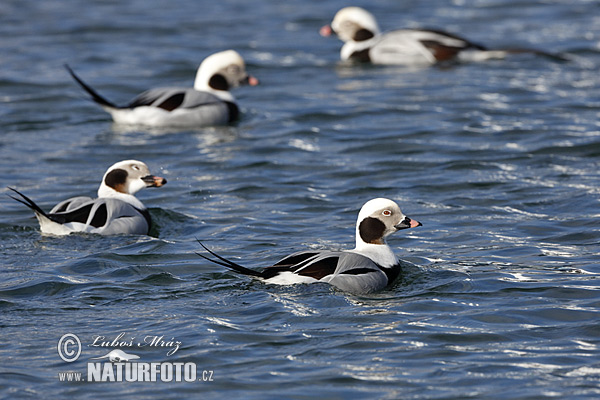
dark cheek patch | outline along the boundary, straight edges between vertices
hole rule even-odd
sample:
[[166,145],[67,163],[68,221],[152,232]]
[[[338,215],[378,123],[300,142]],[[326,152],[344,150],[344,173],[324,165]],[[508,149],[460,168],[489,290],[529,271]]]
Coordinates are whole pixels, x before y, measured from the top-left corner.
[[385,224],[381,220],[371,217],[363,219],[359,226],[359,233],[362,240],[367,243],[376,244],[383,244],[382,238],[385,230]]
[[227,81],[223,75],[219,74],[214,74],[210,79],[208,83],[208,85],[212,88],[216,90],[220,90],[225,91],[229,90],[229,85]]
[[125,185],[128,175],[126,171],[122,169],[115,169],[107,174],[104,181],[106,185],[112,188],[121,193],[126,193],[125,189]]
[[354,35],[353,40],[358,42],[368,40],[374,37],[374,34],[370,31],[366,29],[362,28],[357,31]]

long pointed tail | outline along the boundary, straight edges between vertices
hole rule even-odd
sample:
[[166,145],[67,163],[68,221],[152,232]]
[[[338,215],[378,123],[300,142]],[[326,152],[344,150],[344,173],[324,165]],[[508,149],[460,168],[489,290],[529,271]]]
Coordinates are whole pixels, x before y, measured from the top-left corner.
[[73,70],[70,68],[68,64],[65,64],[65,67],[70,74],[79,85],[92,97],[93,101],[103,106],[114,108],[119,108],[118,106],[111,102],[106,99],[99,94],[91,87],[75,74]]
[[264,278],[264,274],[261,272],[249,269],[231,261],[226,259],[207,248],[205,245],[198,240],[198,243],[208,252],[212,255],[217,258],[216,260],[205,256],[203,254],[197,253],[196,254],[201,257],[205,259],[218,265],[224,266],[237,272],[246,275],[262,278]]
[[504,51],[509,54],[532,54],[543,57],[559,62],[566,62],[571,61],[563,55],[556,53],[552,53],[545,51],[536,49],[524,48],[508,48],[506,49],[499,49],[497,50]]
[[15,189],[10,187],[7,188],[11,190],[22,197],[20,198],[15,197],[9,194],[8,196],[33,210],[37,214],[46,218],[54,222],[61,223],[53,218],[43,210],[31,199]]

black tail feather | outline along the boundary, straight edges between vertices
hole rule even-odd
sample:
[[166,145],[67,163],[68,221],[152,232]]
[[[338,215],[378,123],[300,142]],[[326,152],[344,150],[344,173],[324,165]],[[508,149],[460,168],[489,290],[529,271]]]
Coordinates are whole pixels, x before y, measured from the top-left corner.
[[68,64],[65,64],[64,66],[77,83],[90,95],[95,102],[101,105],[110,107],[115,108],[119,108],[118,106],[111,102],[106,99],[99,94],[74,73],[74,71],[70,68]]
[[6,187],[11,190],[20,196],[21,196],[21,199],[13,196],[9,194],[8,196],[33,210],[35,212],[55,222],[58,222],[43,210],[31,199],[15,189],[10,187]]
[[197,253],[196,254],[201,257],[218,265],[224,266],[237,272],[242,274],[261,278],[265,278],[264,273],[257,271],[249,269],[231,261],[217,254],[209,249],[202,243],[198,239],[198,243],[208,252],[212,255],[217,258],[217,260],[204,256],[203,254]]
[[511,54],[532,54],[543,57],[559,62],[567,62],[571,60],[560,54],[556,54],[548,52],[542,50],[525,48],[507,48],[505,49],[497,49],[504,52]]

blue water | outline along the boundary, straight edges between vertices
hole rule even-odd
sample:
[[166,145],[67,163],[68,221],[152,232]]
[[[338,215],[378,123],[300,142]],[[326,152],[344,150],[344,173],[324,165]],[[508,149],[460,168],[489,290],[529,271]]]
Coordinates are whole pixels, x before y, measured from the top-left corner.
[[[105,169],[118,160],[133,158],[147,162],[152,172],[168,179],[167,186],[138,193],[157,223],[152,236],[42,236],[31,212],[5,195],[0,196],[0,337],[0,398],[211,398],[562,399],[592,399],[600,397],[600,206],[600,7],[595,1],[358,1],[376,15],[382,28],[425,26],[449,30],[491,47],[532,47],[569,55],[566,64],[526,54],[488,62],[418,69],[342,65],[338,60],[341,42],[317,33],[346,2],[296,1],[61,1],[5,0],[0,7],[0,191],[7,195],[6,185],[20,189],[48,210],[64,197],[94,194]],[[362,203],[376,196],[396,199],[406,215],[423,222],[423,227],[397,233],[388,241],[407,266],[396,285],[372,296],[353,296],[324,285],[269,286],[200,260],[197,238],[223,255],[256,269],[297,250],[352,248],[356,216]],[[244,117],[234,126],[161,132],[119,127],[84,95],[62,67],[66,62],[109,99],[121,104],[148,87],[192,84],[197,65],[209,54],[228,48],[239,50],[262,85],[235,90]],[[86,372],[87,363],[113,349],[90,346],[99,335],[111,340],[121,334],[138,341],[153,334],[182,344],[170,357],[163,347],[122,347],[145,362],[190,362],[212,374],[196,382],[116,383],[60,382],[60,372]],[[58,356],[57,343],[67,332],[79,336],[83,349],[78,360],[68,364]]]

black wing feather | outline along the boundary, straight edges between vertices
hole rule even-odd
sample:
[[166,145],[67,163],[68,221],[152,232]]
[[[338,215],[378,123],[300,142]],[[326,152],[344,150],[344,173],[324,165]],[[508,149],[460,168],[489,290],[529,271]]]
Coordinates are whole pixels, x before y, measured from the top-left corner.
[[168,111],[172,111],[180,106],[183,102],[185,97],[185,93],[179,93],[169,97],[156,107],[158,107],[164,109]]
[[[134,98],[127,106],[127,108],[135,108],[141,106],[151,106],[163,109],[167,111],[172,111],[180,108],[191,109],[203,106],[222,103],[223,101],[217,97],[209,93],[196,91],[192,89],[174,88],[158,88],[145,91]],[[226,103],[228,107],[238,107],[231,102],[232,106]],[[162,98],[159,104],[155,104]]]
[[[88,222],[87,221],[94,206],[93,202],[67,212],[57,213],[52,213],[47,215],[54,221],[62,224],[76,222],[84,224]],[[104,226],[107,221],[107,211],[106,204],[103,203],[98,206],[95,211],[92,219],[90,225],[96,228]]]
[[133,108],[141,106],[150,106],[164,94],[157,91],[153,91],[149,90],[142,93],[135,97],[127,106],[127,108]]
[[48,214],[52,219],[62,224],[71,222],[75,222],[86,223],[90,212],[92,207],[92,203],[87,205],[83,206],[65,213],[53,214]]
[[377,272],[377,270],[369,268],[353,268],[355,269],[348,270],[341,272],[341,274],[352,275],[361,275],[369,273]]
[[300,252],[302,253],[293,254],[284,258],[269,268],[278,267],[288,267],[300,264],[315,256],[319,254],[318,252]]
[[488,50],[485,46],[473,42],[461,36],[437,29],[423,29],[414,29],[422,32],[429,32],[448,37],[454,39],[462,41],[466,44],[463,48],[472,48],[483,51]]
[[242,274],[267,279],[274,277],[283,272],[293,272],[302,276],[308,276],[313,278],[319,280],[326,276],[333,274],[336,269],[339,260],[338,256],[325,257],[315,262],[311,261],[314,257],[318,256],[319,252],[304,252],[297,254],[293,254],[283,259],[276,264],[265,268],[261,271],[252,270],[226,259],[210,250],[199,241],[198,241],[202,247],[217,259],[207,257],[200,253],[196,253],[201,257],[216,264],[226,267]]
[[306,267],[298,269],[295,273],[302,276],[308,276],[313,278],[319,280],[326,276],[330,275],[334,273],[336,269],[338,264],[339,258],[338,256],[333,256],[324,258],[312,263],[309,263]]
[[[104,203],[99,206],[98,206],[90,223],[90,225],[96,227],[94,228],[98,228],[104,226],[107,222],[108,215],[107,210],[106,204]],[[82,222],[83,223],[87,222],[87,218]]]

